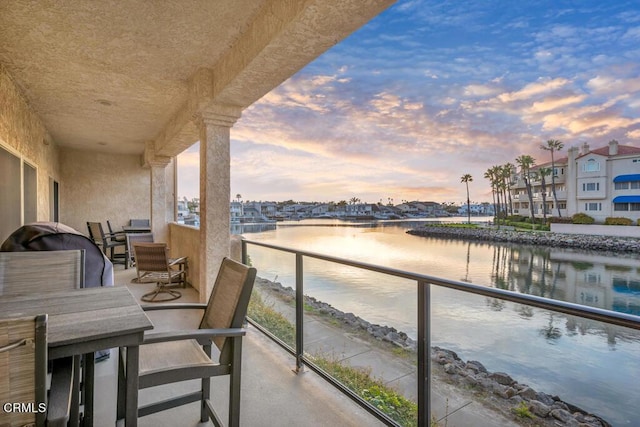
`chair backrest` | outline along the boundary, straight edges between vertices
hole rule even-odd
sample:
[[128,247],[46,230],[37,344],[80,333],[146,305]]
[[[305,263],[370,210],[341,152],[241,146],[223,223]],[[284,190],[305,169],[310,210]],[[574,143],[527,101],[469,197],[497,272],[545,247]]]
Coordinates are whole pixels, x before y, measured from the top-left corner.
[[[240,328],[244,322],[256,275],[256,269],[237,262],[225,257],[221,265],[206,309],[199,328],[215,329],[222,328]],[[225,347],[229,340],[224,337],[214,338],[214,342],[220,351],[220,363],[224,363],[230,356],[230,351]]]
[[111,225],[109,220],[106,220],[107,224],[108,230],[110,234],[114,234],[115,233]]
[[75,250],[45,251],[0,252],[0,295],[5,294],[40,292],[74,289],[84,287],[85,249]]
[[128,252],[132,258],[135,258],[133,244],[138,243],[154,243],[154,238],[153,233],[126,233],[126,240]]
[[161,272],[168,272],[169,268],[168,261],[168,251],[166,243],[133,243],[136,262],[136,267],[138,271]]
[[130,226],[135,227],[150,227],[150,220],[148,219],[130,219]]
[[102,245],[100,244],[105,244],[106,237],[100,222],[87,222],[88,229],[90,238],[97,244]]
[[37,412],[29,411],[8,411],[0,410],[0,426],[22,426],[34,423],[38,426],[44,426],[46,415],[42,409],[46,407],[47,346],[47,314],[43,315],[0,320],[0,403],[33,403]]

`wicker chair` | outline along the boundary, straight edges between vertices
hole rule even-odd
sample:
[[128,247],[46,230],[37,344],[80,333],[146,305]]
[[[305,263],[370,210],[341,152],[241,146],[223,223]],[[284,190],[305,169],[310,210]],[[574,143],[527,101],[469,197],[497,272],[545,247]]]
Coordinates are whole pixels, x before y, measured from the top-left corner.
[[[173,304],[146,306],[144,310],[187,309],[203,309],[204,313],[198,329],[184,331],[145,333],[144,343],[140,347],[139,389],[161,385],[201,378],[201,390],[182,396],[176,396],[168,400],[140,407],[138,413],[140,417],[196,401],[201,401],[200,422],[207,422],[210,418],[216,426],[224,425],[215,411],[210,398],[210,377],[225,375],[229,375],[229,396],[228,425],[235,427],[239,425],[241,379],[242,341],[245,331],[241,329],[245,318],[257,270],[226,258],[222,262],[208,304]],[[212,359],[212,343],[219,351],[218,360]]]
[[168,251],[166,243],[133,243],[136,264],[137,276],[137,283],[156,283],[157,285],[155,290],[146,294],[141,297],[141,301],[154,302],[170,301],[181,297],[181,292],[167,288],[174,283],[186,283],[186,273],[184,269],[178,268],[184,264],[185,257],[170,260],[168,256]]
[[60,359],[53,370],[48,400],[46,387],[47,367],[47,314],[34,317],[0,319],[0,400],[3,404],[12,403],[33,404],[33,410],[10,411],[0,410],[0,426],[17,426],[34,425],[38,427],[50,426],[63,427],[67,425],[71,403],[72,365],[70,358]]
[[[126,236],[127,249],[130,257],[129,262],[130,266],[134,267],[135,263],[135,255],[133,245],[135,243],[154,243],[154,237],[153,233],[149,232],[150,233],[127,233]],[[137,282],[137,278],[133,280]]]

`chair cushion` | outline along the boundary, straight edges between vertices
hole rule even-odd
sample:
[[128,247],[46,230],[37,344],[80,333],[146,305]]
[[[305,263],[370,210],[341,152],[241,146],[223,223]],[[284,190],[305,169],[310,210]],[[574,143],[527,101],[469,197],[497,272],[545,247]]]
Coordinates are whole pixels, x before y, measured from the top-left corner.
[[200,345],[194,340],[184,340],[141,345],[140,348],[140,359],[139,372],[140,376],[161,371],[168,369],[183,368],[199,366],[216,366],[217,364],[208,357]]

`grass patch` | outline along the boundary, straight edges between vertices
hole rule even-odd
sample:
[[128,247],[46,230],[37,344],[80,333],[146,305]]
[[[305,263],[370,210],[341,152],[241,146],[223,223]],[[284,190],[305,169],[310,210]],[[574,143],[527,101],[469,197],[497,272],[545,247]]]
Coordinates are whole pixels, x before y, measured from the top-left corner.
[[365,400],[386,414],[399,424],[403,426],[415,426],[417,423],[417,404],[407,399],[392,388],[388,387],[379,379],[372,376],[370,368],[358,368],[349,366],[340,361],[322,356],[317,356],[313,359],[317,365],[326,372],[334,377]]
[[[388,415],[402,426],[415,426],[417,422],[417,404],[407,399],[392,388],[386,386],[382,380],[372,377],[370,369],[356,368],[347,365],[337,360],[321,355],[314,356],[314,363],[377,408]],[[284,342],[293,347],[295,346],[295,326],[280,313],[274,309],[272,305],[266,303],[258,291],[254,290],[248,308],[248,317],[267,329]]]
[[253,320],[268,330],[281,340],[288,345],[293,347],[295,344],[295,326],[280,313],[274,309],[272,305],[265,303],[259,292],[254,289],[249,303],[247,315]]
[[452,228],[469,228],[473,229],[478,228],[478,224],[460,223],[450,223],[432,224],[430,223],[425,226],[431,227]]
[[523,401],[517,406],[513,408],[513,412],[515,413],[517,417],[522,418],[526,418],[533,419],[533,415],[529,409],[526,403]]

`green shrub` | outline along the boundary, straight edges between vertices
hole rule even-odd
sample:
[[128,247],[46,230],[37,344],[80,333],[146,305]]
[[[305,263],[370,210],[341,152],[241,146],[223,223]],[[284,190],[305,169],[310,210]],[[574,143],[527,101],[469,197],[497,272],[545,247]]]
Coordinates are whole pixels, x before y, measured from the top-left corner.
[[592,224],[595,222],[594,218],[586,214],[582,213],[578,213],[573,215],[572,219],[572,223],[575,224]]
[[523,222],[525,219],[525,217],[521,215],[511,215],[506,217],[506,220],[512,222]]
[[607,217],[605,220],[604,224],[607,225],[618,225],[629,226],[633,225],[633,221],[631,219],[624,217]]

